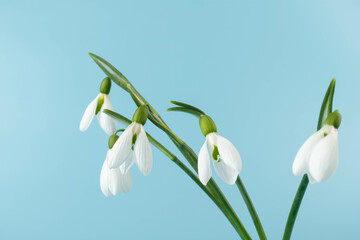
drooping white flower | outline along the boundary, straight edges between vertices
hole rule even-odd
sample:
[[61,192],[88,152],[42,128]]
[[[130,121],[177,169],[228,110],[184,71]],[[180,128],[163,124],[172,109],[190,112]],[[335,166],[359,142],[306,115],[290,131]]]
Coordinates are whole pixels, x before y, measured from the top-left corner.
[[152,152],[150,144],[143,126],[147,118],[148,112],[147,108],[144,106],[140,106],[135,113],[133,118],[133,122],[127,127],[123,133],[116,142],[113,147],[113,152],[112,156],[109,160],[109,164],[110,168],[117,168],[123,166],[125,172],[127,172],[134,163],[135,161],[141,173],[145,176],[149,174],[152,168]]
[[308,176],[310,183],[320,183],[330,178],[337,168],[338,162],[338,132],[337,128],[339,127],[341,120],[341,115],[336,111],[328,115],[328,116],[323,127],[318,131],[308,138],[299,150],[294,160],[292,169],[295,176],[306,174]]
[[109,95],[111,85],[111,81],[109,78],[105,78],[102,83],[100,88],[100,92],[96,98],[88,105],[81,120],[80,125],[80,131],[84,131],[88,129],[95,115],[97,115],[98,120],[101,127],[109,136],[114,133],[116,129],[116,120],[112,118],[103,112],[104,108],[112,111],[114,110],[110,100]]
[[122,192],[127,193],[129,192],[132,186],[132,180],[130,171],[125,172],[124,170],[124,166],[120,166],[119,168],[110,169],[108,162],[111,155],[112,151],[113,150],[109,149],[105,160],[101,170],[100,177],[100,184],[101,190],[106,197],[113,195],[115,196],[118,192]]
[[240,156],[237,150],[233,144],[228,140],[217,133],[215,125],[211,118],[205,115],[200,118],[200,126],[202,131],[206,137],[205,143],[203,145],[200,150],[198,158],[198,172],[200,180],[205,186],[213,174],[210,165],[210,159],[212,160],[214,168],[219,177],[225,182],[229,184],[234,184],[242,168],[242,161]]

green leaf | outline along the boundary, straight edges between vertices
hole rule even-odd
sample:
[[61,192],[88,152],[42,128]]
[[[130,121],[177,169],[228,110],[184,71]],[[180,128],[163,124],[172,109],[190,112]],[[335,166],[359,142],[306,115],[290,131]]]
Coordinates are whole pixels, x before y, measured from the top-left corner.
[[202,113],[195,110],[182,107],[172,107],[174,108],[169,108],[165,111],[176,111],[189,113],[197,117],[201,117],[203,115]]
[[172,99],[170,102],[181,107],[185,108],[190,109],[199,113],[202,115],[205,115],[205,113],[201,110],[200,109],[188,104],[176,101],[172,101]]
[[320,112],[318,121],[317,130],[320,130],[324,124],[327,117],[332,111],[332,106],[335,88],[335,77],[331,82],[324,97]]
[[103,112],[108,115],[122,122],[127,125],[131,124],[131,121],[127,118],[117,113],[107,109],[104,109]]
[[129,82],[124,75],[120,72],[108,62],[104,59],[94,54],[90,53],[89,54],[90,56],[96,63],[104,72],[107,76],[111,78],[114,82],[127,91],[128,91],[127,86],[127,85]]

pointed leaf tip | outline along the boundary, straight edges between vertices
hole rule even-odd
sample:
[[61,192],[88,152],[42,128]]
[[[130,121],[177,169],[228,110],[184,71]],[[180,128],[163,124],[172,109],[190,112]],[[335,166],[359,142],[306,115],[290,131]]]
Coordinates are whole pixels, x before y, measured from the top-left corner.
[[188,109],[193,112],[197,112],[200,115],[205,115],[205,113],[201,110],[200,109],[188,104],[182,102],[170,100],[171,103],[175,105],[182,107],[180,108]]
[[327,117],[332,111],[332,106],[335,88],[335,82],[336,82],[335,78],[333,78],[330,83],[326,93],[324,97],[322,105],[320,110],[318,123],[317,130],[319,130],[323,125]]

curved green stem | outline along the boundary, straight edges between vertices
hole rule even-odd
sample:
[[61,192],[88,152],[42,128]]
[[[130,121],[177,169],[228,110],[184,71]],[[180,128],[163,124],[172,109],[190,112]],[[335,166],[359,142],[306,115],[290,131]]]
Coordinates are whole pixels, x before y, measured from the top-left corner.
[[253,204],[240,177],[238,177],[236,181],[236,184],[244,200],[252,219],[255,226],[260,239],[262,240],[266,240],[267,238],[257,213]]
[[303,177],[296,194],[288,217],[286,225],[285,230],[283,237],[283,240],[289,240],[291,236],[294,225],[300,206],[306,190],[309,182],[307,175],[305,174]]

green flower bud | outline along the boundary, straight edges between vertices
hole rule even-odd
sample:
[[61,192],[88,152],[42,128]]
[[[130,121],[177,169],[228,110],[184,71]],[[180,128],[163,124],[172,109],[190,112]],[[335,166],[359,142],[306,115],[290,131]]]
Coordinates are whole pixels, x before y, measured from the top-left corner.
[[214,122],[210,117],[206,115],[202,115],[200,118],[199,123],[202,133],[206,136],[210,133],[215,132],[217,132],[217,130],[216,126]]
[[100,88],[100,92],[104,94],[109,94],[111,87],[111,81],[109,77],[106,77],[102,82]]
[[337,110],[333,112],[328,115],[325,121],[325,124],[334,126],[337,130],[338,129],[341,123],[342,116],[341,115],[338,111],[339,110]]
[[104,103],[104,96],[103,94],[99,94],[101,95],[99,96],[97,106],[95,111],[95,115],[97,115],[99,111],[100,111],[102,106]]
[[137,110],[135,112],[132,119],[132,122],[136,122],[143,125],[145,124],[148,117],[149,112],[147,107],[144,105],[140,106],[139,106]]
[[112,148],[119,137],[115,134],[114,134],[110,136],[109,139],[108,143],[109,149],[113,149]]

